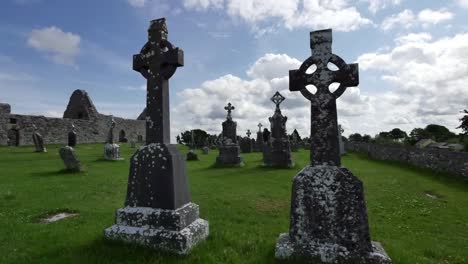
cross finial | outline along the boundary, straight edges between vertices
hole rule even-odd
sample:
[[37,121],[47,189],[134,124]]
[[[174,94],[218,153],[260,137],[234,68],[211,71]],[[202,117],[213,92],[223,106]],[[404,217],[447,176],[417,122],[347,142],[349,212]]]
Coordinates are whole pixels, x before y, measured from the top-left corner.
[[[290,70],[289,75],[290,82],[289,87],[290,91],[298,91],[311,102],[311,163],[313,166],[318,165],[328,165],[337,166],[341,165],[339,150],[336,99],[340,97],[345,91],[347,87],[357,86],[359,83],[358,64],[348,64],[340,57],[332,53],[332,29],[316,31],[310,33],[310,39],[312,52],[312,56],[305,60],[298,70]],[[328,89],[331,83],[339,83],[339,88],[332,92]],[[318,91],[314,94],[306,89],[306,85],[314,85]],[[314,65],[316,66],[316,70],[310,74],[306,73],[307,69]],[[333,71],[327,67],[329,63],[334,64],[339,70]]]
[[230,120],[232,119],[231,113],[233,109],[234,110],[235,108],[230,102],[227,104],[228,105],[223,108],[226,110],[227,110],[227,119]]
[[258,126],[259,130],[258,132],[262,132],[261,129],[263,126],[260,122],[257,126]]
[[249,138],[250,138],[251,132],[249,128],[246,133],[248,137]]
[[279,110],[279,107],[281,103],[285,100],[285,97],[283,96],[277,91],[270,99],[274,104],[275,102],[276,108],[276,110]]

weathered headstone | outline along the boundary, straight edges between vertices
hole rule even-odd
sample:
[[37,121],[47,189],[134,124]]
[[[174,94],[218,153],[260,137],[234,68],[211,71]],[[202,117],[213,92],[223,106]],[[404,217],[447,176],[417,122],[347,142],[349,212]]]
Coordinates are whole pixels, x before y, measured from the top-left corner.
[[204,146],[202,149],[203,154],[208,154],[210,149],[208,146]]
[[344,131],[341,126],[342,125],[338,125],[338,135],[339,147],[339,151],[340,155],[342,155],[346,154],[346,153],[343,140],[342,135],[343,131]]
[[197,153],[194,151],[195,145],[195,141],[194,132],[195,131],[191,130],[191,136],[190,149],[186,156],[186,160],[189,161],[194,161],[199,160]]
[[262,152],[263,150],[263,136],[262,129],[260,129],[264,126],[260,123],[257,125],[259,129],[257,133],[256,142],[254,150],[257,152]]
[[300,142],[299,144],[298,133],[296,129],[295,128],[291,136],[291,151],[293,152],[297,152],[299,148]]
[[133,69],[141,73],[147,80],[146,145],[142,146],[131,158],[127,195],[124,208],[117,210],[116,224],[105,230],[105,236],[109,239],[144,245],[151,248],[178,254],[187,254],[197,244],[208,236],[208,222],[199,218],[199,206],[191,202],[187,179],[185,157],[177,150],[176,145],[170,144],[169,95],[168,79],[175,73],[177,67],[183,66],[183,51],[173,46],[167,39],[167,31],[165,19],[152,20],[148,33],[148,41],[141,50],[140,54],[134,55]]
[[270,123],[271,127],[271,134],[265,143],[263,147],[263,165],[270,167],[284,167],[289,168],[295,166],[292,158],[289,138],[286,131],[286,127],[287,117],[282,115],[280,105],[285,99],[278,91],[272,96],[271,100],[276,106],[275,111],[273,116],[269,118]]
[[[275,254],[276,258],[286,258],[294,256],[306,258],[315,263],[391,263],[390,259],[380,245],[370,240],[367,212],[362,182],[348,170],[340,166],[336,104],[336,99],[341,96],[347,87],[358,85],[358,64],[347,64],[339,57],[331,53],[332,34],[331,30],[323,30],[310,33],[311,40],[312,56],[307,59],[298,70],[290,70],[290,91],[300,91],[311,103],[311,165],[307,166],[294,177],[292,191],[290,227],[289,233],[281,234],[277,242]],[[311,83],[318,89],[315,94],[310,93],[305,87]],[[339,88],[332,93],[329,89],[329,85],[334,82],[340,83]],[[330,62],[338,67],[338,71],[330,71],[326,65]],[[315,64],[317,68],[315,72],[311,74],[306,73],[307,68]]]
[[33,127],[33,140],[35,147],[35,151],[38,152],[47,152],[47,150],[44,144],[44,141],[42,136],[38,131],[37,133],[37,128],[34,124]]
[[72,122],[70,129],[70,131],[68,133],[68,146],[73,147],[75,147],[77,143],[77,135],[75,131],[75,127],[73,123]]
[[252,142],[250,138],[251,133],[248,129],[246,133],[247,137],[245,137],[240,140],[240,144],[241,152],[244,153],[251,153],[253,147]]
[[216,160],[216,165],[227,166],[244,166],[243,160],[240,154],[240,148],[238,143],[238,139],[236,133],[237,124],[234,120],[233,122],[231,112],[236,108],[229,102],[225,109],[227,112],[227,116],[226,120],[222,124],[222,135],[220,145],[218,148],[219,152],[219,155]]
[[60,148],[59,152],[60,156],[64,163],[66,168],[66,170],[76,172],[83,170],[80,162],[78,159],[73,147],[69,146],[65,146],[65,147]]
[[133,138],[130,142],[131,147],[130,145],[131,148],[136,148],[136,142]]
[[114,143],[114,136],[113,131],[115,127],[116,123],[112,116],[110,123],[110,128],[108,134],[107,140],[104,149],[104,158],[107,160],[121,160],[124,159],[120,157],[120,147],[118,144]]

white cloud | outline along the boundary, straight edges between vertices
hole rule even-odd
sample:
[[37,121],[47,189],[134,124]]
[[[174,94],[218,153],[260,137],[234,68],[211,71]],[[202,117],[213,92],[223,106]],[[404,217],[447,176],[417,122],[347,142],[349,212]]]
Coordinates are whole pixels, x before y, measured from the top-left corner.
[[[351,31],[373,23],[368,19],[363,17],[355,7],[351,5],[352,1],[348,0],[290,0],[274,1],[252,0],[228,0],[224,1],[216,0],[184,0],[184,6],[189,9],[199,10],[218,9],[224,8],[229,16],[234,19],[238,19],[249,24],[255,32],[269,32],[274,29],[264,24],[268,23],[283,26],[288,29],[303,28],[332,28],[337,31]],[[279,19],[279,23],[274,22]]]
[[44,28],[32,30],[29,35],[27,42],[29,46],[46,53],[48,58],[49,58],[54,62],[59,64],[70,65],[75,65],[75,59],[78,54],[80,50],[80,36],[76,34],[69,32],[63,32],[60,28],[53,26]]
[[134,7],[141,7],[146,6],[144,5],[148,2],[145,0],[127,0],[130,5]]
[[457,4],[464,8],[468,8],[468,0],[456,0]]
[[408,29],[419,25],[425,27],[442,23],[454,19],[454,14],[444,9],[435,10],[427,9],[422,10],[416,15],[410,9],[406,9],[401,12],[390,16],[385,18],[382,22],[380,28],[386,31],[398,27]]
[[368,9],[374,14],[380,10],[387,8],[388,6],[392,6],[399,5],[404,1],[402,0],[360,0],[367,3],[369,4],[369,5]]
[[[281,106],[284,115],[288,116],[287,130],[290,134],[294,129],[298,129],[301,135],[308,136],[310,132],[310,103],[298,92],[289,92],[289,70],[296,69],[301,65],[300,61],[285,54],[266,54],[260,58],[248,69],[247,74],[250,78],[245,79],[229,74],[202,83],[199,87],[183,90],[176,95],[184,100],[174,107],[173,120],[174,127],[173,138],[177,133],[193,128],[201,128],[209,132],[217,134],[221,132],[221,124],[226,116],[225,105],[230,101],[236,108],[233,112],[233,116],[238,125],[238,134],[244,136],[246,130],[257,131],[256,125],[260,122],[269,128],[268,118],[274,113],[274,104],[269,100],[277,90],[287,98]],[[349,116],[361,115],[370,109],[370,99],[360,94],[360,90],[356,88],[349,88],[343,96],[338,100],[340,116],[344,119]]]
[[379,99],[382,103],[377,105],[377,112],[385,112],[387,117],[384,121],[388,123],[395,123],[399,120],[402,125],[407,124],[406,128],[423,127],[431,122],[436,122],[446,126],[453,131],[458,124],[457,116],[460,110],[465,109],[468,104],[468,96],[466,92],[466,84],[468,80],[468,34],[460,34],[435,40],[427,33],[411,34],[396,39],[394,48],[388,51],[363,54],[358,59],[361,70],[382,72],[382,81],[391,84],[395,89],[389,93],[381,95]]

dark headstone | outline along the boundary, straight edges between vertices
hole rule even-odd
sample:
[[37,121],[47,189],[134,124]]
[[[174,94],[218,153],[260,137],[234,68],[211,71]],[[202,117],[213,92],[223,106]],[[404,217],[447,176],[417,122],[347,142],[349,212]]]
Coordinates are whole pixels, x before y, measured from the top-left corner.
[[34,129],[33,136],[33,140],[35,147],[35,151],[38,152],[47,152],[47,150],[44,144],[44,141],[42,136],[38,131],[37,133],[37,128],[34,124],[33,127],[33,131]]
[[64,163],[66,168],[66,170],[71,171],[77,172],[82,170],[81,164],[77,157],[73,147],[69,146],[65,146],[65,147],[60,148],[59,152],[60,156]]
[[79,119],[84,119],[88,120],[97,117],[98,113],[91,99],[86,91],[82,90],[75,90],[72,94],[66,109],[64,113],[63,118]]
[[271,127],[271,137],[268,132],[265,135],[265,139],[267,139],[263,147],[263,165],[270,167],[282,167],[289,168],[295,166],[292,158],[289,138],[286,131],[286,127],[287,117],[282,115],[280,108],[280,104],[285,98],[278,92],[276,92],[271,99],[276,105],[275,111],[273,116],[269,118],[270,123]]
[[261,128],[264,126],[260,123],[259,122],[258,127],[259,129],[257,133],[255,148],[254,148],[256,152],[262,152],[263,150],[263,134]]
[[204,146],[202,149],[202,153],[204,154],[208,154],[210,149],[208,146]]
[[112,117],[110,126],[106,143],[104,149],[104,158],[107,160],[120,160],[124,159],[120,157],[120,147],[119,145],[114,143],[114,138],[113,131],[115,127],[116,123]]
[[186,156],[186,160],[189,161],[195,161],[199,160],[197,153],[193,150],[189,150],[189,151]]
[[263,130],[262,137],[264,143],[269,142],[270,138],[270,136],[271,132],[266,128]]
[[[307,166],[294,177],[292,190],[290,228],[288,233],[281,234],[276,244],[275,257],[280,258],[296,257],[307,258],[312,263],[392,263],[379,243],[371,242],[362,182],[347,169],[340,167],[340,162],[336,108],[336,99],[344,92],[347,87],[358,85],[358,64],[347,64],[339,57],[331,53],[331,45],[332,39],[331,30],[311,32],[311,40],[312,56],[305,61],[298,70],[290,71],[290,91],[300,91],[311,103],[311,113],[312,127],[311,140],[312,144],[311,155],[311,165]],[[339,82],[340,86],[334,93],[327,89],[332,82]],[[318,91],[312,95],[304,86],[314,84]],[[318,67],[313,74],[306,74],[306,70],[314,64]],[[338,71],[330,71],[326,65],[330,62],[338,67]]]
[[242,157],[240,155],[240,149],[236,132],[237,124],[236,122],[232,120],[231,112],[236,108],[229,102],[225,109],[227,111],[227,115],[226,120],[222,123],[222,127],[223,131],[220,139],[220,143],[218,147],[219,155],[216,160],[216,165],[227,166],[242,166],[244,165]]
[[68,146],[73,147],[75,147],[77,143],[77,134],[76,134],[74,125],[72,124],[69,132],[68,133]]
[[105,230],[105,236],[109,239],[144,245],[151,248],[178,254],[187,254],[198,243],[205,239],[208,235],[208,222],[199,218],[198,206],[191,201],[187,180],[185,157],[177,150],[176,145],[170,145],[169,94],[168,80],[175,72],[177,67],[183,66],[183,51],[173,46],[167,39],[168,32],[164,18],[151,21],[148,33],[148,41],[141,50],[140,54],[134,55],[133,69],[141,73],[147,82],[146,145],[140,148],[131,158],[130,169],[125,207],[117,211],[116,224]]
[[245,137],[240,140],[240,148],[242,153],[251,153],[252,151],[252,147],[253,147],[251,139],[247,137]]

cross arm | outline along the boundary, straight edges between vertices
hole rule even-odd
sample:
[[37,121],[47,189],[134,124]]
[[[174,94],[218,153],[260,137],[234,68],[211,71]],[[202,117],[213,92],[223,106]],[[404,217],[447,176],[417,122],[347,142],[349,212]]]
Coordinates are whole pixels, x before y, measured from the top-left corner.
[[348,87],[353,87],[358,86],[359,82],[359,68],[357,63],[353,63],[355,64],[345,64],[340,70],[335,72],[334,82],[336,82],[340,83],[340,85],[338,89],[332,94],[334,94],[336,98],[340,97]]
[[148,71],[147,73],[148,67],[147,62],[143,59],[141,54],[136,54],[134,55],[133,56],[133,70],[134,70],[141,73],[147,80],[148,77]]

